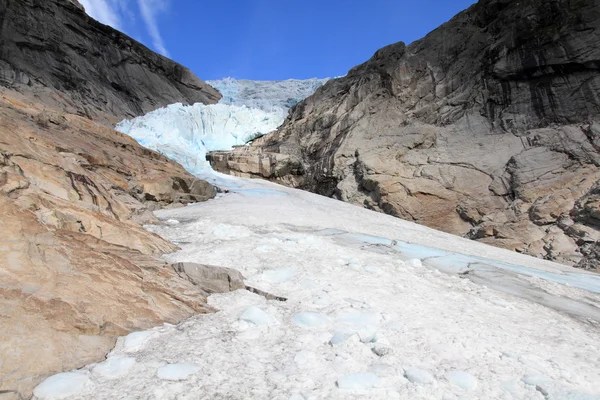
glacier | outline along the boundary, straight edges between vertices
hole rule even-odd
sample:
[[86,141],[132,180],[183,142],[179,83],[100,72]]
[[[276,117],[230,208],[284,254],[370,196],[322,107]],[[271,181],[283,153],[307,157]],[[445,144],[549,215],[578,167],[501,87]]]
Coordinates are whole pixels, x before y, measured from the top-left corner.
[[205,157],[208,151],[230,149],[234,146],[243,145],[254,138],[274,130],[283,123],[290,108],[313,93],[330,79],[321,79],[270,81],[237,80],[232,78],[206,82],[219,90],[223,96],[218,104],[211,105],[197,104],[186,106],[180,103],[170,105],[131,120],[125,120],[116,125],[116,130],[130,136],[143,146],[156,151],[181,164],[191,173],[201,176],[210,172],[211,168]]

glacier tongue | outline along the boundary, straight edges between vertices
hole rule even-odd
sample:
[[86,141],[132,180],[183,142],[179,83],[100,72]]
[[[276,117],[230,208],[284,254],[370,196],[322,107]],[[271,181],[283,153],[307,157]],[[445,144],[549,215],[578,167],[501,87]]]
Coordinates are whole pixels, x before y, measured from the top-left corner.
[[227,79],[207,82],[218,89],[223,96],[219,104],[211,105],[195,104],[187,107],[179,103],[164,107],[132,120],[125,120],[116,125],[117,130],[132,137],[143,146],[159,152],[183,165],[190,172],[199,175],[204,174],[211,169],[205,158],[207,151],[230,149],[234,145],[243,145],[256,136],[267,133],[277,128],[284,120],[287,115],[289,108],[310,95],[327,81],[327,79],[291,80],[281,81],[256,81]]

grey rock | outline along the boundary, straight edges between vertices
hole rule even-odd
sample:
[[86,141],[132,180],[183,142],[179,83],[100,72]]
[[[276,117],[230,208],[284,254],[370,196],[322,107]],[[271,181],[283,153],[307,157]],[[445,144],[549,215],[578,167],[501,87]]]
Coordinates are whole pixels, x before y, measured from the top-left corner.
[[[350,70],[346,76],[330,81],[309,98],[292,108],[286,121],[277,131],[255,140],[249,147],[207,156],[215,169],[222,172],[260,177],[335,198],[482,242],[573,265],[582,260],[581,245],[565,223],[575,206],[600,177],[600,96],[600,3],[596,0],[528,0],[522,1],[482,0],[410,46],[401,42],[379,49],[370,60]],[[269,156],[269,168],[249,168]],[[584,219],[592,221],[595,214],[592,201]],[[288,171],[289,160],[294,160],[293,173]]]
[[243,275],[239,271],[229,268],[205,265],[186,262],[179,262],[171,265],[174,271],[181,277],[189,281],[200,288],[208,294],[217,293],[225,293],[246,288]]
[[221,96],[218,92],[195,76],[191,71],[177,63],[152,51],[126,35],[89,17],[77,1],[65,0],[0,0],[0,85],[34,96],[37,100],[50,106],[67,112],[113,123],[126,117],[133,117],[172,103],[216,103]]

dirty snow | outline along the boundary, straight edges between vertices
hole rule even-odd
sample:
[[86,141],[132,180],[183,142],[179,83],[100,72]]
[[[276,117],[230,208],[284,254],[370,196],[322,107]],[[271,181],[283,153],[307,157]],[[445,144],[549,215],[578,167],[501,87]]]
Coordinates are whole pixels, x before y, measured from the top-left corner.
[[[234,184],[235,190],[208,202],[157,212],[158,218],[169,222],[147,228],[180,245],[181,250],[166,257],[168,261],[187,261],[235,268],[242,272],[250,285],[289,300],[270,300],[245,290],[209,296],[209,303],[221,311],[213,314],[196,316],[175,326],[166,324],[141,334],[120,339],[109,357],[130,357],[136,361],[124,376],[110,379],[98,371],[98,363],[76,371],[87,379],[69,399],[414,399],[600,399],[600,286],[595,275],[477,243],[330,199],[258,181],[222,180]],[[158,379],[167,369],[168,375],[180,380]]]

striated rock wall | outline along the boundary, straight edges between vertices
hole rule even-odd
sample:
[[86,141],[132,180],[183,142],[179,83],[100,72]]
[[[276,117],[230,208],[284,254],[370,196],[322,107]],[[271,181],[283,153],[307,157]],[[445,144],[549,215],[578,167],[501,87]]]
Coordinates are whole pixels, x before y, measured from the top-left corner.
[[[407,46],[402,41],[379,50],[369,61],[350,70],[346,77],[333,80],[292,109],[285,123],[276,132],[254,141],[249,148],[208,155],[217,171],[258,176],[361,205],[448,232],[570,265],[597,267],[598,262],[590,259],[594,242],[600,238],[595,221],[577,210],[594,195],[588,193],[600,177],[598,148],[600,133],[600,2],[596,0],[524,0],[482,0],[423,38]],[[300,164],[292,172],[275,174],[271,171],[287,171],[276,165],[258,170],[248,165],[271,161],[294,159]]]
[[160,107],[179,102],[190,104],[198,102],[207,104],[216,103],[221,97],[217,91],[202,81],[186,68],[175,62],[152,51],[124,34],[89,17],[78,2],[67,0],[0,0],[0,85],[18,90],[29,95],[33,95],[43,103],[70,113],[108,122],[115,123],[125,118],[141,115]]

